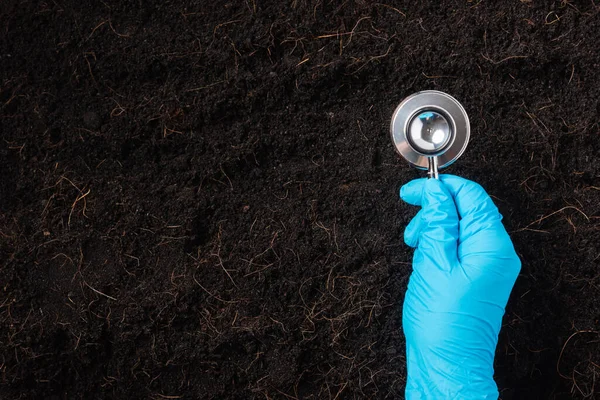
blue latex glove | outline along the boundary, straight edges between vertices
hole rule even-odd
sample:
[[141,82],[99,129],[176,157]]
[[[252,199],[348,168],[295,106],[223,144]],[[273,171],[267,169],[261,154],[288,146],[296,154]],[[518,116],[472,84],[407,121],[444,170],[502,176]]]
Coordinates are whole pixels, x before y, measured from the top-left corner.
[[403,315],[403,327],[406,338],[408,374],[406,388],[406,399],[498,399],[498,391],[493,376],[494,355],[505,307],[521,265],[512,243],[501,221],[502,217],[491,199],[479,184],[453,175],[441,175],[439,179],[416,179],[403,186],[400,192],[401,198],[408,203],[423,207],[405,229],[405,243],[416,248],[413,260],[413,268],[404,302]]

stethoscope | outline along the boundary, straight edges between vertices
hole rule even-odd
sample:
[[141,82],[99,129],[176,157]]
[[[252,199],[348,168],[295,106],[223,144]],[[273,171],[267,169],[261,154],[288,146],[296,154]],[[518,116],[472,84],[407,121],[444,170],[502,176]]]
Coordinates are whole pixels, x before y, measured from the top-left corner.
[[438,170],[448,166],[458,159],[466,149],[470,135],[470,125],[466,111],[456,99],[449,95],[439,91],[430,90],[416,93],[404,99],[396,109],[391,122],[391,136],[397,152],[413,166],[419,169],[427,170],[429,178],[438,178]]

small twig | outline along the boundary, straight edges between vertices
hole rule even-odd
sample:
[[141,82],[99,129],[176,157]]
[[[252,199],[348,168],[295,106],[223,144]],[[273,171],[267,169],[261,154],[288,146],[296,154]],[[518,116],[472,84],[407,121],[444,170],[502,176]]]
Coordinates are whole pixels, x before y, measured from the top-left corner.
[[336,395],[333,400],[336,400],[344,390],[348,384],[348,382],[345,382],[342,386],[338,391]]
[[109,18],[108,22],[111,29],[117,36],[122,37],[128,37],[131,35],[124,34],[120,34],[116,31],[112,25],[112,23],[110,19]]
[[298,397],[292,396],[287,394],[276,388],[274,388],[277,392],[281,394],[287,398],[294,400],[299,400]]
[[216,25],[213,31],[213,39],[215,35],[217,30],[218,29],[223,26],[224,26],[235,23],[242,22],[242,20],[234,20],[230,21]]
[[221,258],[219,254],[211,254],[211,256],[216,256],[219,262],[219,265],[229,278],[230,280],[236,288],[238,288],[237,284],[235,282],[229,272],[224,266]]
[[166,126],[167,125],[163,126],[163,138],[165,138],[171,135],[172,134],[176,133],[177,134],[183,134],[183,132],[171,129],[166,127]]
[[516,232],[518,232],[526,230],[533,225],[542,221],[550,217],[567,209],[573,209],[577,211],[583,215],[587,220],[588,221],[590,221],[590,218],[582,211],[576,207],[574,206],[567,206],[540,218],[537,220],[532,222],[528,225],[525,227],[515,231]]
[[95,31],[105,24],[106,24],[107,21],[103,21],[94,28],[93,29],[89,36],[88,37],[88,41],[91,38]]
[[485,54],[480,53],[481,56],[488,61],[496,65],[509,60],[514,59],[524,59],[529,57],[527,56],[511,56],[504,58],[499,61],[495,61],[489,57],[484,55]]
[[321,39],[334,37],[338,38],[341,36],[349,35],[353,33],[351,32],[341,32],[343,33],[326,34],[317,36],[313,39]]
[[88,66],[88,70],[92,79],[92,82],[93,80],[94,84],[98,84],[97,83],[93,74],[92,71],[91,65],[88,59],[87,58],[87,54],[93,55],[96,62],[96,57],[94,53],[84,53],[84,58]]
[[91,189],[88,189],[87,193],[81,194],[77,197],[72,205],[71,210],[69,214],[68,221],[68,226],[70,226],[71,217],[75,207],[76,207],[77,202],[83,199],[90,193]]
[[578,331],[571,334],[564,344],[559,355],[557,362],[556,368],[557,372],[562,378],[567,379],[571,379],[571,378],[564,375],[560,372],[560,363],[565,349],[570,340],[575,336],[582,333],[593,333],[598,334],[598,332],[597,331],[587,330],[581,330],[583,331]]
[[233,187],[232,182],[228,176],[223,168],[222,164],[220,167],[221,171],[223,174],[227,179],[229,183],[230,188],[233,190]]
[[568,84],[570,84],[574,76],[575,68],[574,64],[572,64],[572,70],[569,81],[568,80]]
[[369,19],[372,17],[363,17],[358,20],[353,28],[350,33],[348,41],[345,45],[341,46],[344,48],[348,46],[351,42],[352,41],[352,37],[356,29],[362,20]]
[[193,278],[193,279],[198,286],[205,291],[208,295],[221,302],[230,304],[234,304],[238,302],[239,301],[230,301],[222,299],[219,297],[213,294],[209,291],[202,285],[199,283],[195,277],[194,275]]
[[83,283],[89,288],[93,291],[98,294],[106,297],[112,300],[117,301],[118,301],[117,299],[98,290],[92,287],[86,282],[84,281]]
[[215,86],[224,82],[227,82],[224,80],[222,80],[211,84],[200,87],[195,88],[186,90],[185,92],[194,92],[203,90]]
[[422,71],[422,75],[428,79],[445,78],[458,78],[455,76],[439,75],[433,76],[429,76],[423,72]]
[[386,4],[380,3],[375,3],[372,5],[377,6],[381,6],[387,8],[388,8],[395,11],[404,17],[406,17],[406,14],[399,10],[398,9]]
[[296,66],[297,67],[309,61],[310,59],[308,56],[307,58],[298,63]]
[[[541,134],[544,138],[546,137],[543,131],[539,125],[536,120],[537,117],[533,114],[526,111],[527,116],[531,119],[533,123],[540,132]],[[541,119],[540,121],[538,117],[538,122],[539,120],[541,124]],[[548,130],[547,128],[546,126],[546,130]],[[542,124],[543,126],[543,123]],[[545,125],[544,126],[545,128]]]
[[[551,11],[546,15],[545,20],[545,24],[548,25],[558,22],[560,19],[560,18],[554,11]],[[553,14],[554,15],[554,19],[549,22],[548,19],[549,16]]]

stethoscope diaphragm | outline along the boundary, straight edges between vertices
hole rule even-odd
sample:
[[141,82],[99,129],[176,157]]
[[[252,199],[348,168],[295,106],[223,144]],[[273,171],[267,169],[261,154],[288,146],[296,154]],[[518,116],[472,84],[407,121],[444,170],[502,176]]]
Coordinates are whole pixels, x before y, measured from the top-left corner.
[[397,152],[416,168],[428,170],[430,177],[437,177],[437,169],[446,167],[458,159],[466,148],[470,135],[470,126],[467,113],[460,103],[453,97],[443,92],[430,90],[416,93],[404,99],[396,109],[391,122],[391,136]]

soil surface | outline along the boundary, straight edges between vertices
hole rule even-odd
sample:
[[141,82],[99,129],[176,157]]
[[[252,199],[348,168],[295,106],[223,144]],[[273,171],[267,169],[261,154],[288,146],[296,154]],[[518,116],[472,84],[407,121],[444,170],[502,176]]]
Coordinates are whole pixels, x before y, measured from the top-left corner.
[[401,311],[413,253],[402,241],[403,229],[417,210],[398,200],[398,187],[423,173],[409,168],[391,146],[388,129],[394,108],[405,96],[427,88],[449,92],[464,105],[472,121],[472,140],[463,158],[447,171],[480,182],[494,197],[524,265],[508,305],[496,355],[496,377],[503,399],[591,398],[600,395],[600,52],[599,6],[592,1],[457,1],[427,2],[315,1],[86,1],[58,0],[38,2],[8,0],[0,2],[0,397],[4,399],[309,399],[403,398],[406,373]]

